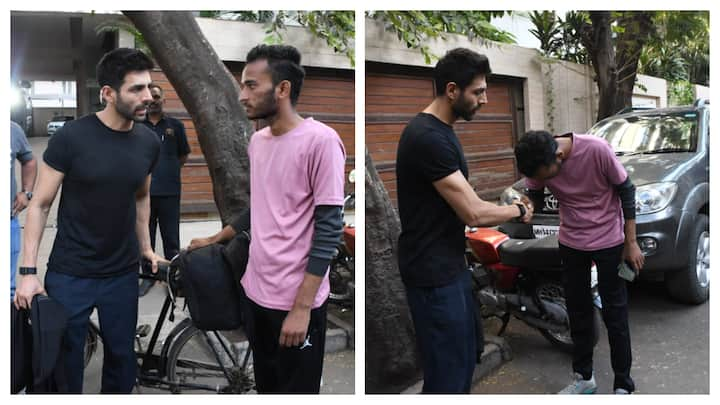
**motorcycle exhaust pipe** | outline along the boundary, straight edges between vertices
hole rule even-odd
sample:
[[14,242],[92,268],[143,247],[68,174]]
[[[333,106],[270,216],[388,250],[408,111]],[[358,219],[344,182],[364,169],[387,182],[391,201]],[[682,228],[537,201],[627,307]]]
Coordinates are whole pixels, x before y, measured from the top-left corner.
[[513,294],[503,294],[491,289],[484,288],[477,292],[476,297],[479,302],[484,306],[510,312],[528,324],[535,327],[561,332],[567,329],[568,321],[567,311],[561,306],[557,304],[546,300],[541,300],[545,308],[545,319],[542,319],[543,313],[530,297]]
[[540,309],[529,297],[525,297],[513,294],[508,296],[507,299],[510,304],[509,309],[513,314],[531,326],[557,332],[562,332],[568,329],[569,322],[566,310],[561,306],[555,303],[545,300],[541,300],[545,310],[544,314]]

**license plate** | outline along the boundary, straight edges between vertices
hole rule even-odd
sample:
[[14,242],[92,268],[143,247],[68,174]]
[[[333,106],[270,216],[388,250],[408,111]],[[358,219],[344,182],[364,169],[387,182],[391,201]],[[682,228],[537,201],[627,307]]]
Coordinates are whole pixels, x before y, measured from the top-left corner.
[[536,238],[540,238],[552,235],[556,235],[559,231],[559,226],[545,225],[532,225],[533,231]]

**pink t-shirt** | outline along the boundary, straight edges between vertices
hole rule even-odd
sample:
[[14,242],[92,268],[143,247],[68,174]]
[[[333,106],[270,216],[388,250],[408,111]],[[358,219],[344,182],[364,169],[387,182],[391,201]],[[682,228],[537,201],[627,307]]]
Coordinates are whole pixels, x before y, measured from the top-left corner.
[[[339,137],[333,129],[308,117],[295,128],[280,136],[273,136],[268,126],[253,134],[248,149],[250,164],[251,240],[248,265],[241,282],[248,297],[262,307],[287,311],[291,309],[306,271],[314,229],[314,208],[318,205],[342,205],[344,196],[344,174],[345,150]],[[313,308],[321,306],[329,295],[329,282],[326,274],[315,298]]]
[[628,178],[626,171],[615,155],[611,147],[604,139],[590,135],[573,134],[573,145],[569,156],[563,163],[559,175],[543,182],[525,179],[529,189],[542,189],[544,185],[550,190],[559,202],[560,229],[558,238],[560,243],[574,249],[588,251],[610,248],[624,242],[624,223],[619,195],[613,187],[622,183]]

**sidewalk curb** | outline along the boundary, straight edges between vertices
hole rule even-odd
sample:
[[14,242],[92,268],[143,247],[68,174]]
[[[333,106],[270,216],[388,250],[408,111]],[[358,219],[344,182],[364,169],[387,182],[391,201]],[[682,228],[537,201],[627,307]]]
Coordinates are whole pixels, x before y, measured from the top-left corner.
[[[486,377],[505,363],[513,359],[512,352],[510,347],[506,341],[502,337],[491,335],[485,335],[485,345],[480,364],[477,364],[473,373],[472,386]],[[423,380],[418,381],[418,382],[401,392],[401,394],[420,394],[422,390]]]

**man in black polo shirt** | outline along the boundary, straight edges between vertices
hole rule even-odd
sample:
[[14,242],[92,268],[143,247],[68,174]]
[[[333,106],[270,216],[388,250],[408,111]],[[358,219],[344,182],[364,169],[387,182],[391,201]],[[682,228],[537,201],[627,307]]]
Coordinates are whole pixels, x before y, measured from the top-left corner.
[[468,181],[468,169],[462,147],[451,125],[459,118],[469,121],[486,101],[487,76],[491,73],[488,58],[468,49],[458,48],[450,51],[437,63],[434,72],[436,96],[433,102],[409,122],[402,134],[398,147],[396,168],[397,172],[398,205],[402,229],[399,241],[399,267],[410,307],[424,370],[424,393],[469,393],[477,355],[476,334],[476,317],[470,277],[465,260],[465,226],[492,226],[516,218],[528,222],[533,210],[519,201],[515,205],[499,206],[479,199]]
[[[165,258],[170,260],[179,252],[179,231],[181,187],[180,170],[187,160],[190,151],[183,123],[175,118],[167,116],[163,111],[165,99],[163,89],[157,84],[151,84],[150,89],[153,101],[149,104],[147,118],[144,123],[156,133],[161,146],[158,162],[152,174],[149,230],[152,247],[155,251],[156,231],[159,223]],[[152,280],[142,280],[140,294],[144,296],[152,285]]]
[[[150,174],[158,159],[160,145],[154,134],[146,126],[137,124],[145,119],[147,105],[150,101],[150,71],[154,64],[146,55],[135,49],[120,48],[105,54],[97,65],[97,80],[101,87],[100,95],[107,106],[101,111],[69,122],[52,137],[44,154],[34,195],[28,208],[19,281],[15,298],[16,307],[29,308],[33,296],[45,292],[63,306],[69,316],[63,344],[64,366],[69,392],[82,393],[84,361],[84,346],[91,312],[97,310],[103,343],[102,393],[130,393],[135,383],[137,363],[133,347],[138,313],[138,270],[141,257],[151,261],[155,272],[160,258],[152,250],[148,231]],[[62,189],[57,220],[57,232],[47,267],[44,290],[37,276],[36,265],[39,247],[49,210],[61,185]]]

